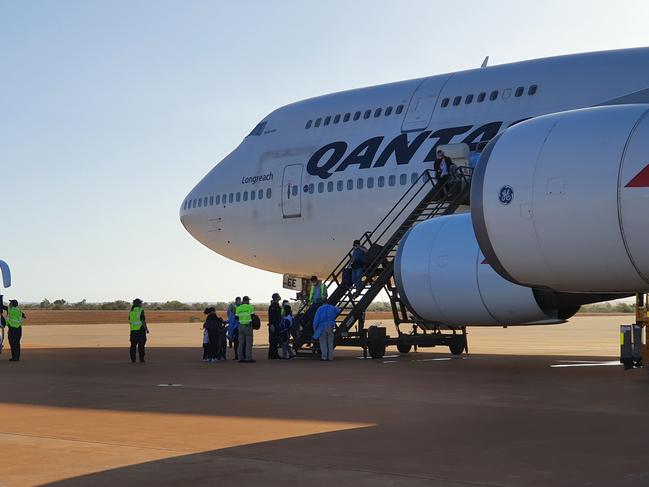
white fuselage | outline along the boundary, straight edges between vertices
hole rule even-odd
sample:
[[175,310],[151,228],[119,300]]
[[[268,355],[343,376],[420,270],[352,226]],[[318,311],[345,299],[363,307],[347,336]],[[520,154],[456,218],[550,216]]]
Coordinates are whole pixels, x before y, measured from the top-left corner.
[[643,48],[563,56],[484,68],[331,94],[287,105],[269,114],[236,149],[218,164],[199,182],[182,203],[180,214],[183,225],[199,241],[221,255],[256,268],[299,276],[326,275],[349,249],[353,240],[374,227],[409,187],[414,176],[432,167],[436,146],[466,142],[472,148],[521,120],[551,113],[609,103],[649,103],[649,48]]

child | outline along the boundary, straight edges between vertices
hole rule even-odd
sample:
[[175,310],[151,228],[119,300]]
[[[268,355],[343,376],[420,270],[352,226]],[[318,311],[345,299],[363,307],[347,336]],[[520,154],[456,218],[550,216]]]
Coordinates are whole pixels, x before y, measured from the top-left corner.
[[204,326],[203,329],[203,360],[204,362],[208,362],[208,357],[209,339],[209,335],[207,330]]
[[282,351],[281,358],[288,359],[295,357],[295,352],[291,349],[289,341],[290,336],[293,325],[293,319],[291,305],[285,304],[283,310],[283,318],[280,323],[278,333],[278,341]]

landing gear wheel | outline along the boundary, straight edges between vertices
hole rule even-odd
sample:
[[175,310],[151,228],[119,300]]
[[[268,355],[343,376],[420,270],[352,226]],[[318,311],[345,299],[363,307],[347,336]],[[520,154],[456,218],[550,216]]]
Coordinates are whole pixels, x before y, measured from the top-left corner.
[[465,344],[464,340],[453,340],[449,346],[450,351],[452,355],[461,355],[463,352],[465,348]]
[[381,359],[385,355],[386,349],[385,343],[380,342],[376,341],[370,341],[368,344],[368,349],[370,356],[374,359]]
[[403,354],[406,354],[410,352],[412,348],[412,346],[411,344],[407,344],[399,343],[397,346],[398,351]]

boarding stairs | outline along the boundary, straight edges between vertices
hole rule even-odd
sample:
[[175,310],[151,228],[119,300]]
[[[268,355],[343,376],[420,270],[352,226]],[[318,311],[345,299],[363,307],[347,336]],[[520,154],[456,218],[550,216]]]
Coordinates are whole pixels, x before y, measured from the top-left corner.
[[[340,345],[359,345],[364,347],[365,333],[363,329],[364,315],[367,308],[384,288],[390,299],[395,324],[407,323],[416,323],[417,319],[409,314],[396,286],[394,275],[394,261],[400,242],[410,228],[419,223],[438,216],[454,214],[460,206],[469,204],[472,169],[468,167],[457,167],[455,176],[442,184],[437,184],[434,171],[429,169],[423,172],[372,231],[364,233],[359,240],[367,250],[365,258],[365,267],[361,281],[362,286],[358,290],[343,279],[344,270],[351,265],[353,248],[346,254],[325,280],[328,293],[327,302],[341,309],[335,328],[335,342]],[[295,339],[294,347],[297,352],[302,346],[311,344],[312,329],[306,323],[302,334]],[[298,316],[304,316],[309,307],[305,303],[298,312]],[[355,324],[360,324],[356,332],[351,331]]]

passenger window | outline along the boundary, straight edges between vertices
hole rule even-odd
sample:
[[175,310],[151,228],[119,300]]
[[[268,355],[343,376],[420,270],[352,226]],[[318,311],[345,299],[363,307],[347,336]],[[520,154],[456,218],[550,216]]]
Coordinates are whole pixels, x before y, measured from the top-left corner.
[[367,187],[368,189],[372,189],[374,186],[374,179],[373,177],[369,177],[367,180]]
[[385,111],[384,115],[386,116],[390,116],[392,112],[393,108],[392,106],[388,106]]
[[232,193],[230,193],[228,198],[229,202],[229,203],[233,203],[234,199],[234,194]]
[[323,193],[324,191],[324,184],[325,183],[321,182],[319,183],[318,184],[318,193]]
[[309,194],[314,194],[315,191],[315,187],[313,183],[311,184],[309,184]]
[[358,111],[356,112],[355,113],[353,119],[355,121],[359,120],[361,113],[362,112]]
[[256,199],[256,191],[254,190],[253,189],[250,193],[250,200],[253,201]]
[[381,108],[377,108],[374,113],[374,117],[376,118],[380,117],[381,113],[382,113],[382,109]]
[[323,119],[319,118],[317,120],[316,118],[315,125],[313,126],[318,127],[321,125],[322,120]]
[[324,120],[324,126],[326,126],[330,124],[331,120],[331,116],[327,116]]
[[414,184],[417,180],[419,176],[418,173],[415,172],[411,174],[411,184]]
[[222,204],[224,204],[224,206],[227,202],[227,194],[223,194],[222,199]]
[[238,192],[236,194],[236,202],[240,202],[241,200],[241,194],[242,193]]
[[498,90],[495,90],[491,92],[490,96],[490,100],[493,101],[497,99],[498,97]]
[[395,186],[396,182],[396,176],[394,175],[390,175],[388,181],[388,185],[392,187],[393,186]]
[[206,207],[208,206],[208,197],[204,197],[203,202],[203,206]]
[[404,108],[404,106],[402,105],[398,105],[395,112],[397,115],[402,113]]
[[402,185],[406,185],[408,180],[407,173],[406,175],[405,173],[400,175],[400,184]]
[[331,181],[327,183],[327,191],[329,192],[333,192],[334,188],[334,183]]
[[333,122],[334,124],[338,124],[340,122],[341,116],[342,115],[339,114],[335,115]]
[[363,178],[358,178],[357,180],[357,184],[356,186],[358,190],[363,189],[364,182]]
[[470,94],[466,96],[465,100],[465,104],[471,104],[473,100],[474,96],[473,94]]
[[343,122],[348,122],[350,119],[351,115],[350,113],[346,113],[343,118]]
[[210,196],[209,203],[209,204],[211,207],[214,203],[214,196]]
[[186,199],[183,203],[182,208],[182,210],[186,210],[187,208],[187,201]]
[[502,95],[502,99],[509,99],[511,95],[512,90],[509,88],[507,88],[503,90]]
[[263,198],[263,190],[261,189],[258,190],[258,194],[257,196],[258,200],[262,200]]
[[215,200],[215,204],[218,205],[220,204],[220,195],[216,195]]
[[453,101],[453,106],[458,106],[460,104],[462,97],[460,96],[456,96]]
[[293,185],[292,188],[292,194],[293,196],[297,196],[298,194],[298,187],[297,185]]
[[515,92],[515,97],[521,97],[524,92],[524,87],[517,87],[516,91]]
[[337,181],[337,191],[343,191],[344,187],[344,182],[342,180],[338,180],[340,181]]
[[485,92],[480,92],[477,98],[477,102],[480,103],[481,103],[485,100],[486,94]]
[[268,188],[266,191],[266,198],[269,199],[270,199],[272,195],[272,191],[271,188]]
[[197,200],[195,198],[192,202],[192,208],[196,208],[197,204]]
[[199,198],[198,201],[198,207],[201,208],[202,206],[202,198]]
[[528,90],[528,95],[535,95],[537,91],[538,87],[537,85],[531,85]]
[[248,200],[248,193],[249,192],[245,191],[243,193],[243,200],[244,202]]
[[441,103],[441,107],[444,108],[448,106],[449,102],[449,98],[444,98]]
[[348,179],[347,182],[347,190],[353,190],[354,187],[354,183],[352,179]]
[[380,188],[384,187],[384,184],[385,180],[384,176],[379,176],[377,179],[377,186]]
[[364,119],[366,119],[370,118],[371,112],[371,110],[366,110],[363,116]]
[[305,129],[307,129],[311,128],[312,124],[312,120],[308,120],[306,124]]

